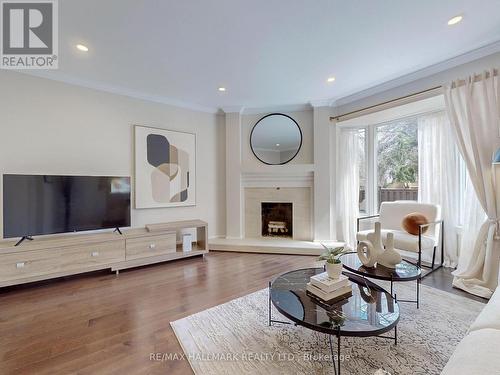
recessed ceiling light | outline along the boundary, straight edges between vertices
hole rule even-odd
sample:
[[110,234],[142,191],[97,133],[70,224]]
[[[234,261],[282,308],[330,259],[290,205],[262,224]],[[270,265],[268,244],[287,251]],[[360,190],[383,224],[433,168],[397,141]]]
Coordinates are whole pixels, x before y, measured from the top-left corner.
[[84,52],[88,52],[89,51],[88,47],[82,44],[77,44],[76,47],[79,50]]
[[220,87],[219,86],[218,91],[223,92],[227,91],[226,90],[226,88],[224,87]]
[[463,17],[462,15],[458,15],[453,17],[448,21],[448,25],[453,25],[457,24],[462,21]]
[[275,145],[278,147],[281,145],[278,143]]
[[335,81],[335,77],[332,76],[332,77],[327,78],[327,82],[330,83],[334,82]]

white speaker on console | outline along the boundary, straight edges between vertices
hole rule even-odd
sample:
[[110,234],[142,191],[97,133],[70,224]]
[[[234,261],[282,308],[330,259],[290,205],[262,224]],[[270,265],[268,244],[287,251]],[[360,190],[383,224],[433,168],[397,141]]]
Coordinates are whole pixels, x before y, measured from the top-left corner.
[[192,234],[186,233],[188,234],[183,234],[183,252],[188,252],[192,251]]

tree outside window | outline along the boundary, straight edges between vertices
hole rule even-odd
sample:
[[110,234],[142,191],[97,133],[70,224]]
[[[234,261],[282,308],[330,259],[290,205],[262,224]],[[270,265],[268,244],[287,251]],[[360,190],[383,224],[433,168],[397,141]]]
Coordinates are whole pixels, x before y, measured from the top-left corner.
[[385,201],[406,200],[417,200],[418,196],[418,127],[416,118],[407,118],[383,125],[377,126],[377,145],[378,193],[378,204]]

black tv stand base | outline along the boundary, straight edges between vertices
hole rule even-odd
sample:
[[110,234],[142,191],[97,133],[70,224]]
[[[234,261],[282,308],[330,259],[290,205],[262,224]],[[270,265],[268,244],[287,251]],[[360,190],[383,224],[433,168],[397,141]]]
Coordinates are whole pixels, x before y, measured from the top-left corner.
[[19,245],[25,240],[33,241],[34,239],[30,236],[24,236],[13,246],[17,246]]
[[113,232],[118,232],[121,236],[123,234],[120,229],[119,227],[116,227]]

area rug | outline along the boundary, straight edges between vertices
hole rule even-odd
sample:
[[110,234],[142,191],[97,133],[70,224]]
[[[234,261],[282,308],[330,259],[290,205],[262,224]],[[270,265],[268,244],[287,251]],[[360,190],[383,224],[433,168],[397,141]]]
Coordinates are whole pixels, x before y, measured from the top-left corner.
[[[170,323],[195,374],[204,375],[263,374],[334,374],[327,336],[299,326],[278,324],[268,327],[268,290],[265,289]],[[400,303],[401,315],[398,327],[398,343],[396,347],[393,341],[379,338],[342,338],[342,374],[389,374],[394,375],[439,374],[451,355],[455,347],[467,332],[468,328],[485,304],[426,286],[421,286],[421,309],[416,309],[416,304]],[[397,299],[414,299],[415,283],[396,283]],[[286,319],[273,309],[273,319]]]

